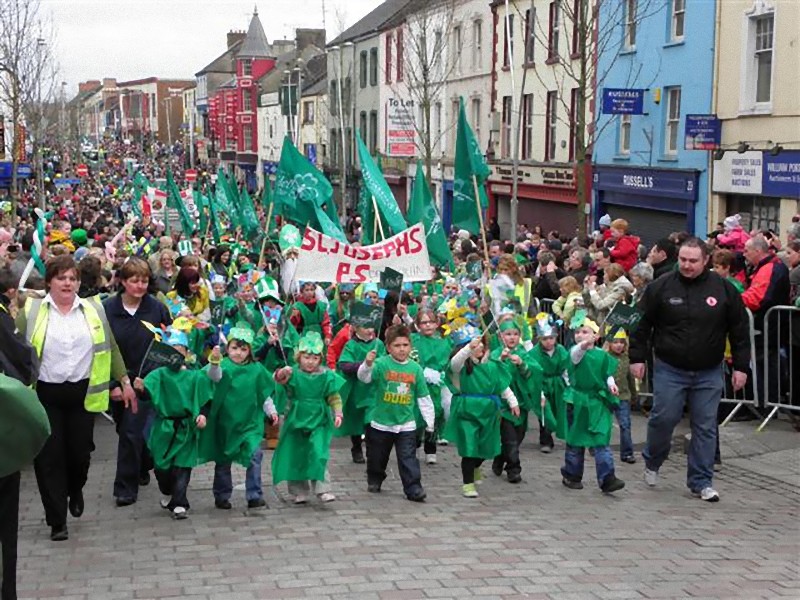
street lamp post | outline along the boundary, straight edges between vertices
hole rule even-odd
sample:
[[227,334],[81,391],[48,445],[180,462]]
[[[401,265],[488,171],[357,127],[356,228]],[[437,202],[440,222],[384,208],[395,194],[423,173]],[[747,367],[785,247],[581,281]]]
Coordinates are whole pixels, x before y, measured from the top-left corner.
[[[344,81],[343,74],[343,50],[338,46],[333,46],[330,51],[338,53],[338,68],[337,102],[338,106],[341,154],[341,170],[340,174],[341,192],[341,216],[346,215],[347,180],[347,165],[346,146],[344,117],[343,96],[342,89]],[[351,44],[349,42],[344,45]]]

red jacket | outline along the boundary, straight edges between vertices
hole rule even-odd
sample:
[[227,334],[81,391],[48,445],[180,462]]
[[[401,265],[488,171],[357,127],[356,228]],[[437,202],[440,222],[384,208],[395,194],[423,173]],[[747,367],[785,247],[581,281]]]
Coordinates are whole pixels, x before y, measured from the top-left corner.
[[640,242],[640,238],[630,235],[625,235],[616,241],[615,246],[610,250],[610,254],[613,261],[621,265],[626,272],[630,270],[638,261],[638,249]]
[[338,361],[343,351],[344,347],[351,337],[351,327],[349,323],[346,323],[336,335],[329,346],[327,352],[326,362],[328,367],[332,370],[336,370]]

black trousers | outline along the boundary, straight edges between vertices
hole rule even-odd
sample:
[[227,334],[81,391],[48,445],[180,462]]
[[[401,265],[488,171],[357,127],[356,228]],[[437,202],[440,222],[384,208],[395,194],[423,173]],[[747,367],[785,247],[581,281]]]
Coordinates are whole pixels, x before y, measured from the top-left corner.
[[462,479],[464,484],[470,484],[475,482],[475,472],[483,463],[485,459],[478,458],[462,457],[461,461]]
[[0,478],[0,550],[2,557],[0,576],[0,600],[16,600],[17,596],[16,589],[18,522],[20,483],[20,471]]
[[154,469],[160,492],[165,495],[171,496],[171,501],[167,508],[172,509],[178,506],[182,506],[188,510],[190,507],[187,496],[187,491],[191,476],[192,468],[182,467],[175,467],[165,470]]
[[138,410],[135,415],[129,408],[125,409],[123,403],[115,403],[123,408],[114,416],[118,418],[117,424],[118,438],[117,465],[113,489],[113,494],[116,498],[136,501],[138,496],[139,482],[140,478],[152,468],[152,460],[146,447],[144,433],[147,426],[152,421],[154,413],[151,403],[138,396]]
[[368,484],[381,484],[386,477],[386,467],[393,447],[397,458],[398,468],[404,491],[407,497],[414,497],[422,493],[421,476],[420,466],[416,456],[416,431],[412,431],[395,433],[382,431],[369,426],[366,441],[367,454],[366,459]]
[[95,415],[87,411],[84,406],[88,383],[88,379],[73,383],[69,382],[57,384],[37,382],[37,394],[48,415],[52,433],[34,462],[35,473],[47,523],[50,527],[62,527],[66,524],[68,497],[82,491],[87,479],[91,453],[94,449],[93,434]]
[[519,455],[519,449],[525,436],[525,426],[521,425],[517,426],[505,418],[500,419],[501,452],[494,460],[495,463],[504,465],[506,471],[509,476],[512,476],[521,474],[521,465]]

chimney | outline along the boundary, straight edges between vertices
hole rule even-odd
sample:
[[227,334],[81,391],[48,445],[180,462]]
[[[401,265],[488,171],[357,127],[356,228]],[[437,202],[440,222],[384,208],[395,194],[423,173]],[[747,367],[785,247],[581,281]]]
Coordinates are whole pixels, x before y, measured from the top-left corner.
[[246,36],[246,32],[232,30],[227,33],[227,48],[230,49],[234,45],[239,42],[244,40]]
[[115,89],[117,86],[117,80],[114,78],[104,78],[102,81],[102,85],[104,89]]

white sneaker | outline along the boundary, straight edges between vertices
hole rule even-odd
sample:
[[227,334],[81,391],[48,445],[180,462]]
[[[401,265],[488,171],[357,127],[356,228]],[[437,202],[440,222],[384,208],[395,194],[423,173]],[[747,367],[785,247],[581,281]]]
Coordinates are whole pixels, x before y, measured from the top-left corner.
[[336,496],[333,493],[329,492],[319,493],[318,496],[319,500],[324,503],[332,502],[332,501],[336,500]]
[[162,495],[162,496],[159,502],[161,508],[166,509],[167,509],[171,501],[171,496],[167,495]]
[[649,469],[645,467],[644,472],[644,480],[648,486],[653,487],[657,485],[658,481],[658,471],[654,471]]
[[718,492],[713,489],[713,488],[709,486],[704,488],[699,492],[692,492],[693,496],[697,497],[707,502],[718,502],[720,499]]
[[187,509],[181,506],[175,506],[172,511],[172,517],[177,520],[180,520],[188,518]]
[[296,495],[294,500],[294,504],[305,504],[307,501],[307,496],[303,494],[300,494]]
[[444,446],[450,445],[448,440],[443,438],[439,438],[437,441],[437,445]]
[[426,454],[426,464],[436,464],[437,462],[437,458],[436,454]]

